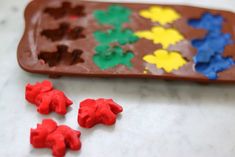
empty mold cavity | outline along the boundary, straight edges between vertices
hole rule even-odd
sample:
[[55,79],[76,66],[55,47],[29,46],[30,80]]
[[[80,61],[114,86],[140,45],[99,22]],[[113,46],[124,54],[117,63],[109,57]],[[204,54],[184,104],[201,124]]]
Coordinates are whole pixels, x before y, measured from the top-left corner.
[[86,8],[82,5],[77,5],[74,7],[71,6],[73,5],[69,2],[63,2],[61,6],[57,8],[49,7],[44,10],[44,13],[46,13],[53,17],[53,18],[57,19],[67,16],[77,17],[81,17],[86,15],[84,11],[85,9]]
[[70,27],[70,24],[66,23],[61,23],[58,28],[54,29],[46,29],[41,32],[41,35],[46,37],[52,41],[55,42],[53,41],[58,41],[63,39],[74,40],[81,38],[85,38],[85,35],[83,34],[84,28],[80,26],[77,26],[73,28]]
[[73,50],[72,52],[68,52],[68,46],[64,45],[58,45],[57,47],[57,51],[53,52],[47,52],[43,51],[38,55],[38,59],[44,60],[45,62],[46,63],[51,67],[55,66],[59,64],[69,65],[73,65],[79,63],[83,63],[84,61],[84,60],[81,56],[83,52],[82,50],[78,49]]

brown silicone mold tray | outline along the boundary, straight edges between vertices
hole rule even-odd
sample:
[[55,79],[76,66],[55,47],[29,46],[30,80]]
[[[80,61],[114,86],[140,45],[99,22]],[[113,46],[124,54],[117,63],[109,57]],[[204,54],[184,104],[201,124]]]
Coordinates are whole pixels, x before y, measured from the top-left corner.
[[46,74],[53,76],[61,76],[65,75],[76,76],[115,77],[156,78],[171,80],[189,80],[201,82],[235,82],[235,68],[234,64],[235,56],[235,48],[234,44],[235,36],[235,15],[231,12],[186,6],[176,5],[140,4],[95,2],[74,0],[33,0],[27,7],[25,11],[25,31],[19,45],[17,54],[19,65],[28,72]]

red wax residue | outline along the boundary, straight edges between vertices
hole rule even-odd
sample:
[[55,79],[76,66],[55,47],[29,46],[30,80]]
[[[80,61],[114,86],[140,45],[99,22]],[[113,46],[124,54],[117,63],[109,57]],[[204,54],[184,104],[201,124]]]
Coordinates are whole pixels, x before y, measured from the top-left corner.
[[46,119],[42,121],[42,124],[37,124],[37,128],[35,129],[31,129],[30,136],[30,143],[36,148],[51,148],[53,156],[57,157],[61,157],[65,156],[66,148],[68,148],[72,150],[80,150],[81,146],[80,137],[81,133],[78,131],[74,130],[69,127],[64,125],[60,125],[58,126],[56,122],[50,119]]
[[78,122],[80,125],[81,126],[85,128],[90,128],[99,123],[106,125],[113,125],[116,121],[117,114],[123,111],[123,108],[112,100],[113,99],[105,99],[101,98],[96,100],[92,99],[87,99],[81,102],[80,104],[80,108],[78,112]]
[[46,80],[42,82],[37,82],[35,85],[27,84],[26,88],[25,97],[28,101],[36,106],[37,106],[37,111],[42,114],[48,114],[53,111],[54,111],[59,114],[64,115],[65,115],[67,111],[66,108],[71,105],[72,105],[73,102],[67,98],[63,92],[58,90],[53,89],[53,86],[51,82],[47,80]]
[[71,15],[69,18],[73,20],[76,20],[80,17],[73,15]]

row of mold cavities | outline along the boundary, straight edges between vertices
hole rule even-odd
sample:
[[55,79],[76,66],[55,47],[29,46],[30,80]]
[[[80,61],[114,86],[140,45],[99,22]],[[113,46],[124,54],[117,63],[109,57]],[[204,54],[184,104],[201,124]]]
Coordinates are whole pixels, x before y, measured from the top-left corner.
[[[143,17],[149,19],[154,23],[156,22],[161,25],[159,26],[155,26],[149,30],[139,31],[135,33],[139,38],[143,38],[149,40],[150,40],[155,44],[161,44],[163,49],[159,49],[153,52],[153,54],[144,55],[143,60],[146,62],[150,64],[155,64],[157,68],[162,69],[166,72],[170,73],[174,70],[178,70],[180,67],[184,66],[187,62],[187,60],[182,56],[181,52],[175,51],[169,51],[168,49],[170,45],[174,45],[183,40],[184,40],[184,37],[177,29],[173,28],[165,28],[165,25],[170,24],[180,19],[181,15],[173,9],[168,7],[153,6],[146,10],[141,10],[139,14]],[[147,68],[146,66],[144,73],[147,74]]]
[[214,15],[210,13],[206,13],[202,15],[200,19],[192,19],[188,21],[188,24],[197,29],[203,29],[207,31],[207,33],[203,39],[195,39],[192,41],[192,45],[197,49],[197,54],[194,56],[195,70],[200,73],[207,77],[208,79],[215,80],[218,78],[218,73],[223,71],[229,69],[234,63],[233,59],[229,57],[223,57],[223,54],[226,46],[233,43],[232,39],[231,38],[231,34],[227,33],[223,33],[222,30],[224,22],[224,18],[222,16],[218,15]]
[[108,10],[98,10],[94,11],[94,16],[97,21],[100,25],[107,25],[112,27],[112,28],[105,31],[98,30],[93,33],[94,37],[98,43],[98,44],[95,48],[95,55],[93,56],[93,60],[96,65],[101,69],[104,70],[110,68],[116,67],[118,65],[123,65],[129,67],[133,66],[132,65],[131,61],[134,57],[134,53],[130,50],[126,51],[121,47],[127,44],[132,44],[136,42],[137,42],[138,38],[131,29],[125,28],[123,26],[124,23],[126,23],[130,22],[130,17],[132,13],[132,11],[128,8],[124,7],[120,5],[111,5],[106,9]]
[[[38,59],[42,60],[46,63],[51,67],[61,64],[68,65],[72,65],[85,62],[84,61],[84,60],[81,56],[83,52],[81,49],[76,49],[71,52],[68,52],[68,46],[59,44],[61,45],[57,45],[57,51],[53,52],[49,52],[41,51],[38,56]],[[58,28],[52,29],[46,29],[41,32],[40,35],[45,37],[51,41],[54,42],[65,40],[75,40],[85,38],[84,29],[82,26],[78,26],[72,27],[71,26],[68,22],[61,22],[63,23],[59,23]],[[54,20],[58,20],[61,18],[67,17],[75,19],[77,19],[86,15],[85,11],[85,7],[82,5],[77,5],[73,7],[71,3],[69,2],[63,2],[60,7],[48,7],[44,9],[44,13],[49,15],[49,16],[53,17]]]

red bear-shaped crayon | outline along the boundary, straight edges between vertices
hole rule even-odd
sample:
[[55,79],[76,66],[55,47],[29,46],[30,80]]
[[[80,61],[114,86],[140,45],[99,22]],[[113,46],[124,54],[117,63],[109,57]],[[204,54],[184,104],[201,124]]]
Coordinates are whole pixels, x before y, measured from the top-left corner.
[[53,86],[51,82],[47,80],[42,81],[44,82],[39,83],[39,82],[33,85],[29,84],[27,84],[26,88],[25,97],[28,101],[36,106],[37,106],[37,111],[42,114],[48,114],[53,111],[54,111],[59,114],[64,115],[66,114],[67,110],[66,110],[68,106],[72,105],[73,102],[69,99],[67,98],[63,92],[59,90],[53,89]]
[[80,150],[81,146],[80,137],[80,132],[72,129],[68,126],[64,125],[57,126],[56,122],[50,119],[46,119],[42,121],[42,124],[38,124],[36,129],[31,129],[30,136],[30,143],[36,148],[51,148],[52,150],[52,154],[56,157],[61,157],[65,156],[66,148],[68,148],[75,151],[76,150]]
[[83,101],[80,103],[80,107],[78,113],[78,122],[80,125],[81,126],[85,128],[90,128],[99,123],[101,123],[105,125],[113,125],[116,121],[117,114],[123,111],[123,108],[112,100],[113,99],[105,99],[101,98],[96,100],[92,99],[87,99]]

